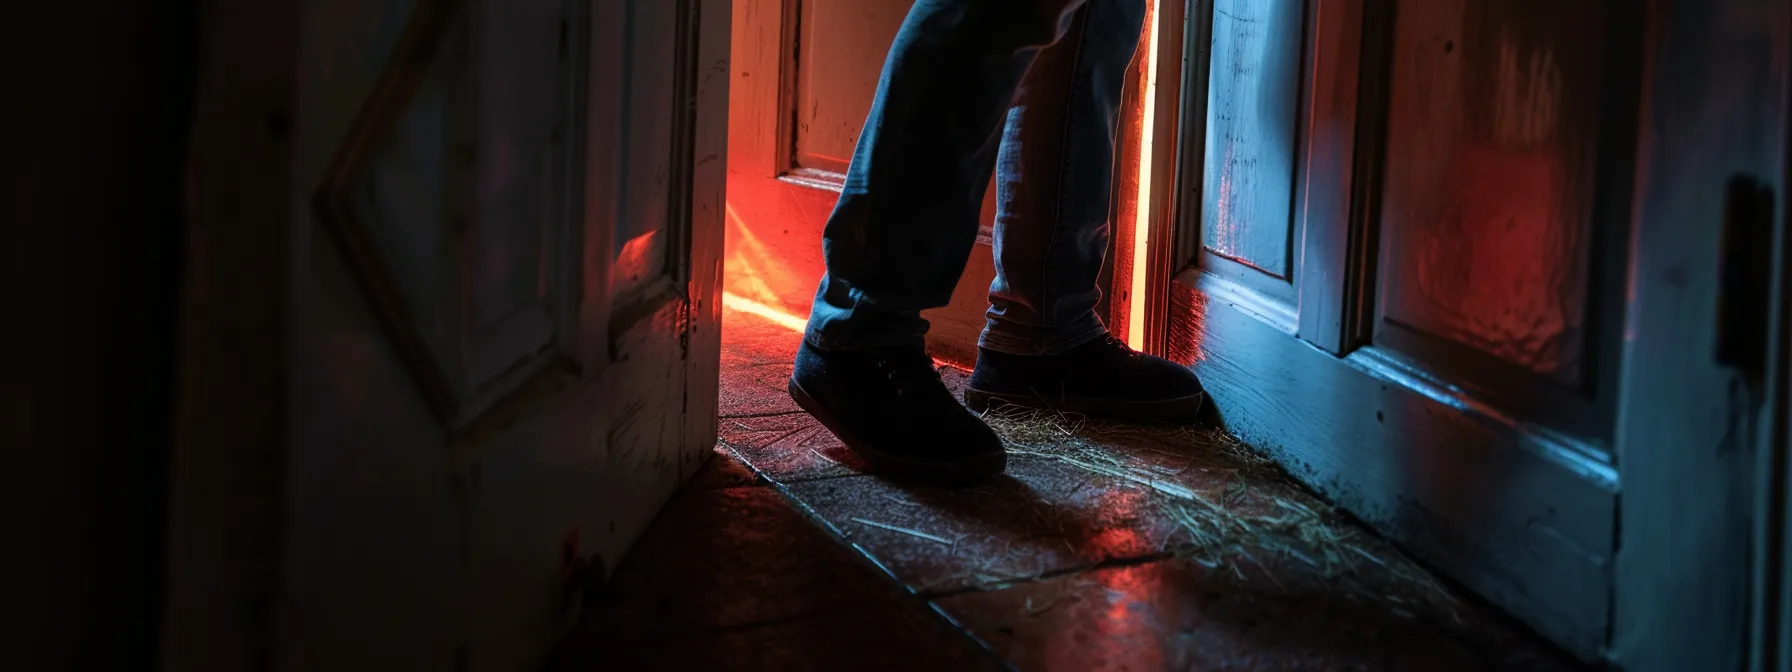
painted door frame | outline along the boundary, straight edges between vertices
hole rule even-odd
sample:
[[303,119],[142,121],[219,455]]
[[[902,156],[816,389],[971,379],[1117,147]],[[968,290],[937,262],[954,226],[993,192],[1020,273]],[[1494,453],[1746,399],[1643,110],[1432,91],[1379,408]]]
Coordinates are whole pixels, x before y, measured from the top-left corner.
[[[1753,589],[1749,550],[1756,504],[1751,496],[1763,407],[1760,364],[1726,363],[1725,342],[1737,337],[1718,306],[1739,314],[1768,311],[1766,277],[1752,288],[1726,287],[1720,271],[1725,236],[1742,241],[1743,228],[1772,229],[1772,209],[1786,204],[1787,78],[1786,2],[1735,0],[1653,0],[1648,3],[1651,65],[1645,87],[1645,135],[1639,151],[1623,387],[1618,443],[1621,484],[1620,545],[1614,561],[1614,623],[1608,655],[1625,670],[1743,669]],[[1736,202],[1737,180],[1749,180],[1773,200],[1768,204]]]
[[[1630,308],[1626,316],[1616,468],[1622,489],[1614,522],[1621,535],[1612,556],[1599,560],[1611,577],[1611,628],[1598,654],[1629,670],[1742,669],[1748,654],[1742,636],[1755,609],[1755,650],[1779,657],[1758,670],[1784,669],[1792,657],[1788,617],[1763,621],[1765,614],[1792,609],[1792,589],[1782,577],[1775,583],[1767,555],[1749,558],[1749,535],[1766,540],[1770,524],[1781,531],[1774,548],[1787,549],[1792,501],[1785,488],[1785,219],[1780,217],[1780,353],[1770,368],[1779,381],[1764,405],[1779,414],[1750,412],[1748,399],[1726,402],[1740,373],[1712,357],[1717,317],[1688,319],[1687,315],[1712,315],[1717,294],[1718,225],[1726,220],[1728,183],[1733,176],[1746,175],[1786,203],[1786,114],[1787,2],[1652,0],[1637,8],[1647,14],[1644,108],[1631,230]],[[1386,55],[1358,49],[1380,37],[1363,33],[1368,18],[1392,11],[1392,0],[1308,0],[1302,95],[1353,125],[1357,98],[1379,96],[1372,77],[1358,81],[1363,61]],[[1169,167],[1154,166],[1152,180],[1177,187],[1160,193],[1155,209],[1199,223],[1212,0],[1188,0],[1182,58],[1170,62],[1185,69],[1179,106],[1159,106],[1158,128],[1174,127],[1181,156]],[[1316,126],[1303,115],[1302,158],[1329,176],[1303,187],[1309,213],[1316,202],[1336,212],[1338,221],[1305,232],[1334,238],[1327,267],[1355,277],[1373,264],[1373,243],[1339,225],[1367,192],[1351,173],[1375,162],[1353,158],[1358,129]],[[1195,235],[1175,235],[1178,226],[1153,226],[1147,319],[1152,351],[1166,355],[1173,297],[1167,290],[1179,260],[1193,259],[1200,243]],[[1336,315],[1302,316],[1293,328],[1310,342],[1336,351],[1355,307],[1372,300],[1373,281],[1355,283]],[[1312,73],[1316,61],[1334,66],[1324,77]],[[1778,595],[1750,601],[1750,593],[1772,588]],[[1781,479],[1777,496],[1766,488],[1773,473]],[[1777,440],[1779,469],[1768,469]],[[1763,490],[1759,501],[1738,494]],[[1779,639],[1760,629],[1776,627]]]
[[1788,447],[1792,442],[1792,410],[1789,406],[1788,362],[1792,360],[1792,272],[1787,265],[1792,261],[1792,225],[1782,208],[1778,234],[1773,339],[1777,342],[1769,369],[1770,383],[1757,463],[1753,589],[1749,592],[1754,598],[1751,633],[1750,672],[1792,672],[1792,576],[1788,576],[1792,560],[1792,460]]
[[[1792,672],[1792,576],[1787,568],[1792,567],[1792,453],[1792,372],[1787,371],[1792,363],[1792,220],[1782,196],[1776,235],[1771,330],[1768,340],[1772,345],[1768,360],[1766,409],[1757,458],[1755,487],[1756,497],[1752,595],[1754,599],[1750,637],[1750,672]],[[1788,161],[1785,168],[1792,172],[1792,131],[1787,132]],[[1792,116],[1787,117],[1787,127],[1792,130]],[[1785,18],[1792,23],[1792,12]],[[1783,183],[1792,186],[1792,178]]]
[[1206,114],[1207,69],[1188,67],[1193,63],[1206,63],[1211,22],[1191,19],[1212,14],[1211,0],[1149,0],[1147,23],[1134,64],[1129,70],[1120,118],[1124,120],[1117,133],[1113,228],[1114,234],[1102,280],[1109,306],[1101,310],[1114,334],[1141,351],[1162,352],[1167,331],[1169,285],[1173,276],[1179,204],[1191,193],[1198,199],[1199,179],[1190,188],[1179,166],[1184,133],[1200,134],[1204,129],[1198,124],[1190,127],[1182,123],[1189,113]]

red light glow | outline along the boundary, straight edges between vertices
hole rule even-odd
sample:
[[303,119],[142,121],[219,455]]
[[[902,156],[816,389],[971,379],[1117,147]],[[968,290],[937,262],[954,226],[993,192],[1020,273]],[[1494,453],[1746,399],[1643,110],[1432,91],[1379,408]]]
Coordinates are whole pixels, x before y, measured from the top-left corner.
[[1139,146],[1138,160],[1135,165],[1137,189],[1132,209],[1134,215],[1131,239],[1131,264],[1126,341],[1131,347],[1143,350],[1146,346],[1145,325],[1148,271],[1148,251],[1152,192],[1151,167],[1153,160],[1154,119],[1156,115],[1158,65],[1157,52],[1158,30],[1157,4],[1154,0],[1147,5],[1147,34],[1142,42],[1144,70],[1140,103]]
[[725,290],[723,294],[723,304],[725,309],[758,317],[797,333],[802,333],[806,325],[806,319],[771,306],[735,294]]

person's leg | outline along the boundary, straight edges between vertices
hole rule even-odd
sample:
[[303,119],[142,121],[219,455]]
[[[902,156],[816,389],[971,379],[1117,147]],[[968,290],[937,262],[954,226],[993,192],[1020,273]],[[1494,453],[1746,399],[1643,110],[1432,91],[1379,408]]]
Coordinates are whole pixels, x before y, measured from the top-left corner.
[[911,8],[886,61],[875,99],[852,160],[842,194],[824,232],[823,248],[827,271],[819,287],[789,387],[793,398],[871,466],[885,473],[912,475],[940,481],[967,481],[1000,472],[1006,461],[999,438],[946,391],[924,350],[922,310],[946,305],[975,240],[980,203],[993,167],[1000,128],[1017,86],[1040,49],[1060,39],[1085,0],[920,0]]
[[997,277],[993,283],[981,348],[1019,355],[1050,354],[1072,348],[1106,333],[1094,309],[1102,296],[1097,280],[1110,238],[1109,212],[1116,124],[1125,78],[1140,38],[1146,0],[1089,0],[1061,41],[1042,52],[1020,87],[1016,103],[1007,112],[997,166],[998,207],[994,243]]
[[1091,0],[1061,41],[1042,53],[1023,82],[1016,105],[1007,114],[997,171],[998,199],[995,245],[997,276],[991,287],[988,318],[966,402],[979,411],[999,402],[1132,420],[1191,421],[1204,399],[1200,384],[1189,370],[1156,357],[1135,353],[1108,334],[1095,309],[1101,295],[1097,280],[1110,237],[1109,213],[1116,120],[1125,77],[1141,33],[1145,0]]
[[974,244],[982,200],[993,168],[1002,124],[1017,87],[1039,51],[1065,33],[1084,0],[919,0],[911,9],[892,46],[870,112],[855,149],[841,196],[825,227],[823,245],[826,272],[815,297],[804,340],[826,351],[862,351],[918,343],[928,327],[919,312],[947,304]]

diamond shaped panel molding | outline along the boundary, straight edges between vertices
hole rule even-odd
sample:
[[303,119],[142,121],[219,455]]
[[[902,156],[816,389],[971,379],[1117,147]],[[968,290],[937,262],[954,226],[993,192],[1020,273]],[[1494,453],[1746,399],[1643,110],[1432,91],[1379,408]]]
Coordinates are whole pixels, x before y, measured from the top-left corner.
[[463,128],[466,33],[464,28],[465,0],[417,0],[373,88],[361,105],[314,197],[314,209],[339,246],[394,347],[435,414],[450,428],[464,423],[470,396],[455,384],[459,330],[455,327],[459,267],[453,242],[454,228],[466,226],[464,195],[471,178],[469,135]]

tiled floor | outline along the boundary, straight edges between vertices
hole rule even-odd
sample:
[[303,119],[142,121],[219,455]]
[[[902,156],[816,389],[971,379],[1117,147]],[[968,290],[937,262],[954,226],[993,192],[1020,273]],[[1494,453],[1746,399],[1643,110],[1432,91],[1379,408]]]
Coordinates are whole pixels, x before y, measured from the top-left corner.
[[[1353,525],[1221,433],[1190,429],[1144,429],[1084,423],[1075,418],[1012,414],[989,418],[1007,440],[1012,455],[1007,475],[971,490],[941,490],[859,474],[838,441],[795,407],[783,390],[797,335],[759,317],[730,313],[726,320],[720,454],[664,511],[557,657],[554,669],[979,670],[1574,670],[1551,650],[1442,585],[1380,540]],[[948,383],[962,385],[963,373],[946,370]]]

